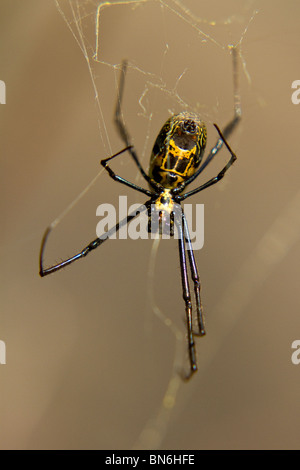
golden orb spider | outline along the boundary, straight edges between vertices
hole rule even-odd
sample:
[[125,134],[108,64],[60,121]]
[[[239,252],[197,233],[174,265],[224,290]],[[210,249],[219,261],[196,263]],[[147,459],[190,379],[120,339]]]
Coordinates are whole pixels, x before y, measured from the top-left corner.
[[[167,219],[170,224],[170,235],[174,234],[174,223],[178,231],[178,239],[183,298],[185,303],[190,369],[189,378],[197,369],[196,355],[194,339],[195,335],[201,336],[205,335],[205,331],[200,292],[200,281],[186,219],[180,202],[213,185],[222,179],[227,171],[235,161],[236,157],[226,140],[238,123],[241,116],[241,111],[237,93],[235,93],[235,113],[233,118],[227,125],[222,132],[216,124],[214,125],[219,135],[217,142],[202,163],[206,142],[206,127],[196,114],[184,112],[174,115],[167,120],[158,135],[154,144],[150,160],[148,175],[142,167],[121,116],[121,107],[127,63],[123,62],[117,102],[114,118],[117,129],[126,147],[119,152],[107,158],[100,161],[111,178],[146,195],[150,198],[141,208],[148,211],[149,221],[153,210],[159,213],[158,233],[163,233]],[[43,256],[47,239],[52,229],[51,225],[46,229],[41,245],[39,262],[40,270],[39,275],[43,277],[59,270],[85,256],[98,247],[108,238],[138,215],[142,211],[136,210],[121,221],[114,227],[101,236],[92,241],[78,253],[72,257],[48,268],[44,268],[43,261]],[[117,175],[109,166],[108,162],[126,151],[129,152],[140,172],[148,184],[150,189],[143,188]],[[220,150],[224,143],[231,156],[228,162],[218,174],[202,185],[183,194],[184,189],[197,178]],[[193,331],[192,304],[188,276],[186,251],[188,251],[188,257],[194,289],[197,313],[197,331]],[[236,49],[232,47],[234,69],[236,73]],[[180,218],[173,217],[175,212],[175,205],[180,212]]]

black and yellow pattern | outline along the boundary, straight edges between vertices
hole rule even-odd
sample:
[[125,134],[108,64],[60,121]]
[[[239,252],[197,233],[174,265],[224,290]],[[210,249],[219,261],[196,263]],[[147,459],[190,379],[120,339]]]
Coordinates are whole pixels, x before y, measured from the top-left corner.
[[206,144],[207,133],[205,124],[195,115],[187,112],[183,112],[168,119],[162,128],[154,144],[150,160],[149,177],[167,189],[173,189],[193,175],[201,163]]

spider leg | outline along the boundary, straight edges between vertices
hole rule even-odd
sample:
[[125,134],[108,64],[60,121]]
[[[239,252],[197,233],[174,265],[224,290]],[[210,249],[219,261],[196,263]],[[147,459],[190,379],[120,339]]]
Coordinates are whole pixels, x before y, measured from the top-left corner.
[[147,209],[147,201],[145,204],[140,206],[139,208],[116,224],[116,226],[107,231],[103,236],[97,238],[91,242],[78,253],[70,258],[48,268],[44,268],[43,263],[43,257],[47,240],[52,230],[51,224],[46,230],[42,240],[40,252],[39,263],[40,269],[39,273],[42,278],[47,275],[57,271],[78,260],[86,256],[93,250],[99,247],[103,242],[109,238],[114,234],[123,226],[127,224],[139,214]]
[[188,342],[190,365],[190,374],[185,378],[189,379],[193,373],[197,371],[196,354],[195,347],[193,330],[192,311],[192,305],[191,300],[190,289],[188,279],[187,266],[186,262],[185,239],[182,227],[183,219],[177,223],[178,232],[178,236],[180,264],[182,285],[182,290],[183,298],[185,302],[186,318],[187,328]]
[[[197,174],[193,175],[193,180],[201,173],[212,160],[222,147],[224,142],[222,138],[219,138],[216,144],[210,151],[207,157],[200,167],[197,172]],[[223,130],[222,132],[223,136],[227,139],[231,134],[234,129],[239,122],[241,118],[241,115],[236,115],[227,125]],[[190,181],[188,184],[193,181]]]
[[196,172],[188,179],[174,190],[174,194],[180,193],[186,186],[193,182],[212,160],[221,149],[225,140],[230,136],[241,120],[242,114],[239,86],[238,80],[239,76],[238,69],[238,58],[239,48],[231,46],[230,48],[232,56],[233,66],[233,77],[234,99],[234,115],[230,122],[226,125],[222,131],[222,137],[220,136],[215,145],[210,151],[208,155],[204,161],[200,166]]
[[118,91],[118,95],[117,102],[114,115],[114,121],[118,132],[121,138],[128,149],[132,157],[139,169],[142,175],[148,183],[150,179],[140,164],[139,159],[132,143],[131,138],[126,128],[122,115],[121,105],[123,97],[124,88],[126,72],[127,68],[127,61],[123,61]]
[[237,158],[227,142],[224,136],[219,128],[216,124],[214,124],[220,136],[220,137],[223,141],[231,155],[231,157],[227,164],[224,167],[218,174],[217,176],[211,179],[199,187],[186,193],[182,195],[176,196],[176,199],[179,201],[183,200],[201,191],[214,184],[215,184],[222,179],[229,168],[230,168]]
[[111,178],[115,180],[145,194],[149,196],[152,196],[152,192],[139,186],[134,183],[132,183],[125,179],[117,175],[108,165],[108,161],[109,161],[123,153],[127,150],[129,150],[130,152],[131,147],[126,147],[126,148],[115,154],[105,159],[101,160],[101,164],[106,170],[109,174]]
[[198,270],[193,250],[191,241],[187,222],[183,210],[182,215],[184,226],[185,239],[188,245],[188,253],[191,272],[192,279],[194,284],[194,289],[196,301],[197,313],[198,331],[193,333],[200,336],[205,336],[205,330],[202,305],[200,293],[201,286],[200,281]]

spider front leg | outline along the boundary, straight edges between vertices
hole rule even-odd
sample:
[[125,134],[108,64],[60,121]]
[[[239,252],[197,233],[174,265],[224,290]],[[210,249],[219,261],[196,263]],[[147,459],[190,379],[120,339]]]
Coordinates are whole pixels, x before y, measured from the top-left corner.
[[[208,155],[195,173],[188,179],[183,183],[181,187],[179,186],[174,190],[174,194],[180,193],[184,188],[186,186],[193,182],[207,166],[222,148],[225,141],[231,134],[237,126],[241,119],[242,115],[241,102],[239,88],[239,75],[238,64],[239,46],[229,46],[232,55],[233,71],[234,104],[234,116],[227,125],[223,128],[222,135],[219,131],[220,136],[215,145],[210,151]],[[219,128],[215,125],[218,131]]]
[[[230,51],[232,56],[233,74],[233,84],[234,106],[234,113],[233,117],[227,125],[223,128],[222,133],[225,139],[229,137],[240,122],[242,115],[241,100],[239,86],[239,62],[238,57],[240,53],[239,50],[239,46],[229,46]],[[194,176],[193,180],[199,175],[215,156],[223,146],[224,138],[219,138],[215,146],[212,148],[207,157],[198,170]]]
[[121,104],[122,102],[124,89],[126,72],[127,68],[127,61],[123,61],[122,66],[118,92],[117,102],[115,110],[114,119],[115,124],[118,132],[121,138],[128,149],[134,161],[138,167],[141,173],[145,180],[149,183],[150,179],[144,170],[141,165],[138,157],[133,145],[129,134],[126,128],[124,121],[122,117]]

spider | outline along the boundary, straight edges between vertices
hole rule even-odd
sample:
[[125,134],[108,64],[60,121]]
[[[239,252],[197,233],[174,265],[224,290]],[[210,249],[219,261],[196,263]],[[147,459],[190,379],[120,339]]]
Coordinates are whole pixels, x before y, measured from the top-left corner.
[[[169,223],[170,235],[174,235],[174,223],[178,231],[178,241],[183,298],[185,305],[190,371],[186,378],[190,378],[197,369],[196,354],[194,336],[205,336],[205,329],[200,292],[200,281],[186,219],[180,203],[184,200],[213,185],[220,181],[236,159],[235,155],[226,140],[236,126],[241,116],[240,107],[236,104],[234,117],[227,125],[222,132],[216,124],[214,125],[219,135],[217,142],[203,162],[207,136],[206,125],[196,114],[184,112],[174,115],[165,122],[155,141],[150,159],[150,164],[148,174],[143,169],[129,135],[122,117],[121,108],[127,64],[124,60],[122,66],[118,92],[118,97],[114,117],[116,127],[126,147],[119,152],[101,161],[102,165],[112,179],[146,195],[149,199],[140,207],[148,211],[149,221],[153,212],[159,213],[159,224],[157,229],[161,235],[164,231],[168,219]],[[114,233],[138,215],[139,209],[126,217],[102,236],[97,238],[91,242],[78,253],[68,259],[50,267],[44,269],[43,256],[48,237],[52,229],[51,225],[46,229],[41,244],[39,264],[41,277],[51,274],[84,257],[99,246]],[[149,186],[148,190],[119,176],[109,167],[109,162],[126,151],[130,154],[138,169]],[[220,150],[224,143],[230,154],[230,160],[217,175],[198,187],[187,192],[183,192],[187,186],[197,178]],[[193,328],[192,305],[187,266],[189,261],[195,296],[197,332]],[[175,207],[179,207],[180,217],[174,217]],[[150,222],[147,230],[152,231]]]

